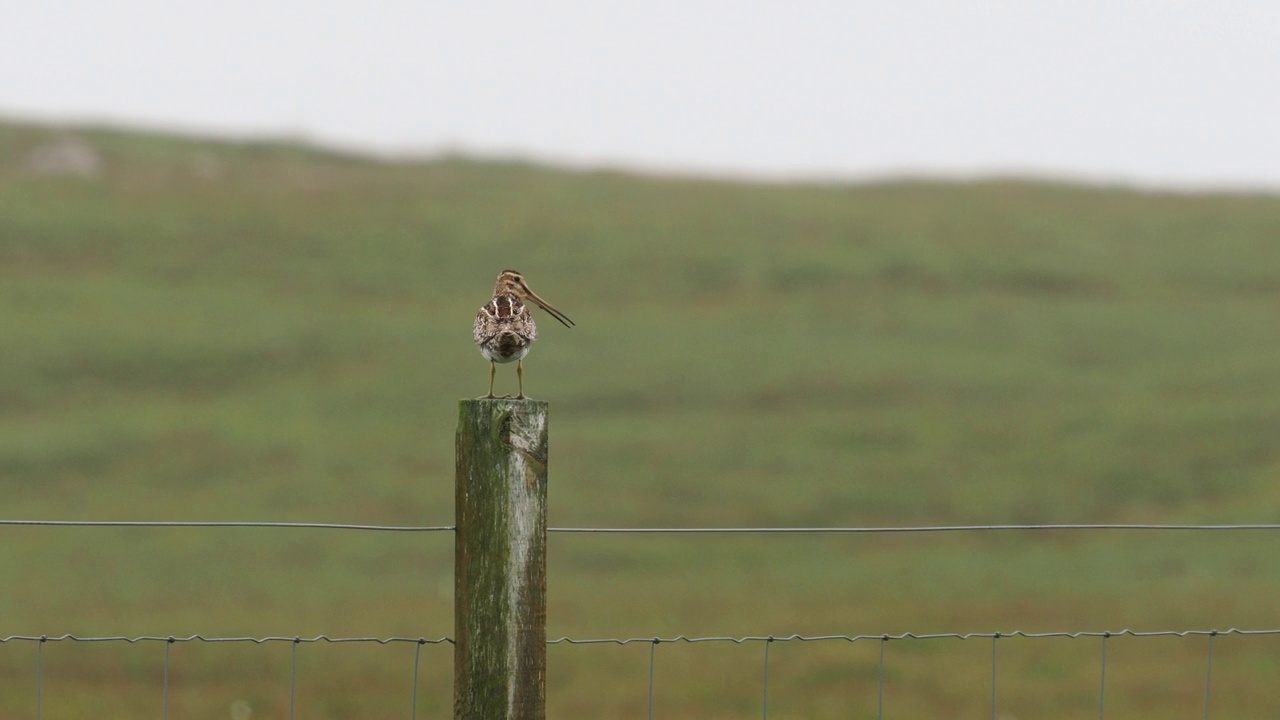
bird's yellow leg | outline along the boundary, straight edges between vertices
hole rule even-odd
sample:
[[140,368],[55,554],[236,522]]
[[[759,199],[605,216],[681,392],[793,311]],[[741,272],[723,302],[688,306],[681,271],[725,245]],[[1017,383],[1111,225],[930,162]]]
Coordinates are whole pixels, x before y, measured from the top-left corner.
[[522,380],[523,376],[522,365],[522,360],[517,360],[517,369],[519,392],[516,399],[525,399],[525,396],[523,392],[523,385]]
[[493,393],[493,387],[496,374],[496,364],[491,360],[490,384],[488,393],[485,397],[485,399],[491,399],[495,397]]

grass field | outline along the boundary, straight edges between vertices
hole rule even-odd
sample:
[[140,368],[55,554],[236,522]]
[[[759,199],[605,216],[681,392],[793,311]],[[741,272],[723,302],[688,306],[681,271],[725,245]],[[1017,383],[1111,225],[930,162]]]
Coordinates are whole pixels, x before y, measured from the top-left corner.
[[[0,123],[0,517],[23,519],[266,520],[412,525],[450,525],[456,399],[484,393],[489,369],[470,341],[471,320],[502,268],[519,268],[537,291],[578,322],[572,331],[542,317],[542,338],[526,363],[526,391],[551,403],[551,526],[819,526],[1020,523],[1276,522],[1280,498],[1280,196],[1170,194],[1020,181],[768,185],[554,170],[516,162],[379,163],[288,145],[216,142],[109,131],[78,132],[102,157],[97,177],[33,173],[30,152],[62,136],[51,129]],[[549,550],[549,635],[585,637],[1279,628],[1280,540],[1273,532],[1145,533],[1115,531],[924,535],[694,536],[552,535]],[[452,634],[452,535],[267,529],[47,528],[0,526],[0,635],[440,636]],[[60,643],[41,649],[43,716],[125,718],[160,715],[164,643]],[[287,717],[291,644],[185,644],[170,648],[173,718]],[[305,645],[298,648],[298,718],[405,717],[410,709],[413,646]],[[990,717],[990,640],[891,641],[886,648],[886,718]],[[826,642],[770,646],[770,718],[875,718],[879,644]],[[761,645],[659,645],[655,653],[655,717],[717,719],[760,715]],[[1008,639],[998,649],[1001,717],[1069,718],[1098,711],[1099,641]],[[1206,639],[1113,639],[1108,643],[1107,717],[1202,717]],[[646,717],[649,645],[550,647],[547,715],[557,718]],[[1280,637],[1226,637],[1214,641],[1214,717],[1271,717],[1280,713]],[[37,644],[0,643],[0,718],[35,716]],[[450,717],[451,648],[422,648],[418,717]],[[514,369],[501,367],[498,392],[515,392]]]

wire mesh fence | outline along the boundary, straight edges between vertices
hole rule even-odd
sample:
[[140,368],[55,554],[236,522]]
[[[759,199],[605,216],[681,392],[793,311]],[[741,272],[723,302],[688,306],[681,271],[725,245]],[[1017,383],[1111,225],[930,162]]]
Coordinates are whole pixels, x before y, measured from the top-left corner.
[[[912,680],[902,669],[904,662],[913,663],[924,645],[984,643],[985,698],[969,697],[968,716],[981,704],[982,716],[1009,717],[1010,697],[1024,680],[1026,663],[1009,659],[1020,643],[1043,641],[1093,644],[1091,701],[1099,718],[1108,717],[1132,690],[1121,681],[1117,691],[1115,643],[1178,640],[1187,659],[1184,665],[1198,674],[1194,717],[1211,717],[1216,701],[1231,700],[1239,690],[1230,673],[1215,672],[1215,646],[1225,638],[1241,640],[1280,636],[1280,628],[1145,629],[981,632],[913,632],[804,635],[561,637],[548,640],[548,647],[574,652],[594,652],[605,646],[639,649],[644,663],[631,663],[633,683],[644,695],[628,706],[633,717],[672,717],[678,704],[663,694],[664,679],[687,671],[690,661],[671,655],[678,648],[734,648],[739,655],[754,657],[754,679],[739,681],[731,692],[753,699],[734,703],[726,716],[794,717],[794,706],[788,703],[797,679],[778,649],[803,646],[855,646],[870,651],[874,661],[858,666],[856,682],[832,695],[861,710],[855,717],[899,717],[913,714],[903,697]],[[0,636],[0,647],[33,646],[25,671],[10,671],[4,679],[9,698],[22,693],[33,700],[35,717],[56,716],[48,711],[50,669],[48,650],[52,645],[155,646],[153,690],[159,698],[162,717],[171,717],[171,697],[182,662],[172,652],[175,647],[205,645],[288,647],[287,682],[277,683],[279,692],[288,696],[280,711],[293,719],[303,701],[298,690],[307,672],[302,662],[310,648],[321,646],[375,646],[412,648],[400,659],[402,679],[391,691],[401,696],[406,717],[448,717],[444,703],[436,702],[431,713],[423,713],[421,661],[424,648],[452,646],[451,637],[387,637],[159,635],[27,635]],[[1280,524],[1187,525],[1183,524],[1058,524],[883,527],[664,528],[552,527],[548,532],[578,534],[733,534],[968,533],[1056,531],[1229,532],[1280,530]],[[442,533],[454,530],[450,525],[402,526],[294,522],[82,521],[0,520],[0,526],[160,528],[263,528],[352,532]],[[1273,646],[1256,655],[1277,665]],[[1188,707],[1185,675],[1180,690],[1182,708]],[[966,663],[973,681],[974,655],[968,651]],[[1187,650],[1186,643],[1199,643],[1197,652]],[[438,695],[441,678],[430,680]],[[553,702],[556,676],[549,678]],[[1279,696],[1267,707],[1280,708]],[[13,716],[11,706],[0,715]]]
[[[1146,640],[1160,638],[1203,639],[1201,671],[1203,682],[1198,694],[1198,717],[1210,718],[1214,694],[1215,640],[1233,636],[1243,637],[1280,636],[1280,628],[1256,629],[1227,629],[1090,631],[926,633],[753,636],[582,638],[562,637],[548,640],[548,646],[644,646],[647,658],[647,679],[636,678],[646,689],[644,717],[655,718],[657,680],[662,663],[661,647],[706,645],[755,646],[758,660],[758,715],[767,720],[772,711],[770,674],[777,661],[770,658],[772,647],[805,643],[867,644],[875,647],[874,690],[874,718],[895,714],[892,701],[886,702],[886,683],[894,662],[891,648],[902,643],[986,641],[989,645],[989,682],[986,703],[990,718],[1000,718],[1002,665],[1000,651],[1010,643],[1033,640],[1092,641],[1097,643],[1096,708],[1099,719],[1107,717],[1109,647],[1118,639]],[[404,660],[410,679],[403,683],[405,717],[418,718],[422,648],[453,644],[450,637],[355,637],[301,636],[227,637],[195,635],[185,636],[84,636],[66,635],[13,635],[0,637],[0,645],[27,644],[35,646],[27,684],[32,688],[35,717],[42,718],[45,713],[45,648],[51,644],[119,644],[160,646],[158,691],[161,717],[170,717],[171,670],[175,667],[170,648],[185,644],[285,645],[289,647],[287,680],[287,717],[294,718],[298,708],[299,648],[315,644],[346,645],[412,646],[412,657]]]

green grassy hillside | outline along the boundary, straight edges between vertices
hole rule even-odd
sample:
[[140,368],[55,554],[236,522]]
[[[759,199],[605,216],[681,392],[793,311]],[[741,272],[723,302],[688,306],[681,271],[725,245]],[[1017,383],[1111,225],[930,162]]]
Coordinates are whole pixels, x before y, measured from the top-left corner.
[[[489,369],[470,341],[471,321],[500,269],[513,268],[578,324],[570,331],[542,315],[542,338],[526,361],[526,391],[551,403],[550,523],[554,526],[817,526],[1088,522],[1272,522],[1280,502],[1280,197],[1152,193],[1029,182],[772,185],[645,177],[460,159],[385,164],[287,145],[214,142],[103,131],[76,132],[100,159],[93,176],[39,171],[32,155],[65,135],[33,126],[0,125],[0,515],[22,519],[273,520],[412,525],[450,525],[455,400],[484,393]],[[1275,533],[1058,533],[940,535],[694,536],[551,536],[549,635],[579,637],[1280,627]],[[452,635],[452,536],[300,530],[11,528],[0,527],[0,635]],[[163,644],[52,644],[42,650],[44,715],[131,718],[160,712]],[[290,646],[179,644],[170,649],[174,716],[221,719],[241,700],[260,718],[287,710]],[[298,711],[311,718],[399,717],[409,710],[412,646],[301,646]],[[875,717],[878,644],[775,644],[770,661],[770,717]],[[894,717],[989,717],[990,641],[890,642],[885,713]],[[760,645],[660,645],[655,654],[655,717],[750,718],[760,712]],[[1099,645],[1096,640],[1013,640],[1001,646],[1000,710],[1009,716],[1074,717],[1097,708]],[[1117,638],[1109,645],[1107,711],[1143,717],[1200,716],[1206,640]],[[650,647],[552,646],[549,650],[549,717],[645,717]],[[1214,644],[1215,716],[1275,715],[1280,638],[1228,636]],[[18,640],[0,645],[0,717],[34,713],[36,645]],[[423,648],[418,717],[450,716],[451,646]],[[514,369],[501,367],[498,392],[515,392]]]

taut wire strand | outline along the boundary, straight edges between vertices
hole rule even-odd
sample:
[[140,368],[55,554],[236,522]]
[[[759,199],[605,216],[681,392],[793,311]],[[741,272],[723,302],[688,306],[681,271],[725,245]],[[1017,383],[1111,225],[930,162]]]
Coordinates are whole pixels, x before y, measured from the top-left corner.
[[164,652],[163,695],[163,720],[168,720],[169,710],[169,681],[170,659],[170,649],[173,642],[166,642],[164,646],[165,650]]
[[955,639],[960,640],[1002,638],[1097,638],[1122,636],[1137,637],[1178,637],[1220,635],[1280,635],[1280,628],[1258,629],[1245,629],[1231,628],[1226,630],[1204,629],[1143,631],[1127,629],[1116,631],[1060,631],[1030,632],[1019,630],[1008,632],[933,633],[867,634],[854,635],[838,634],[808,636],[796,634],[788,636],[711,636],[691,637],[682,635],[670,637],[586,638],[562,637],[548,640],[548,644],[591,644],[610,643],[624,645],[634,643],[669,643],[682,642],[689,643],[722,642],[740,644],[752,642],[787,642],[844,641],[848,642],[867,641]]
[[1207,525],[1185,524],[1011,524],[869,527],[648,527],[618,528],[550,527],[547,532],[564,533],[634,534],[715,534],[719,533],[762,534],[881,533],[973,532],[978,531],[1086,531],[1111,530],[1154,531],[1213,531],[1280,530],[1280,524],[1272,523]]
[[[547,640],[548,645],[566,644],[571,645],[610,644],[706,643],[713,642],[740,644],[755,642],[807,642],[840,641],[846,642],[955,639],[1064,638],[1161,637],[1222,636],[1226,635],[1257,636],[1280,635],[1280,628],[1247,629],[1230,628],[1225,630],[1211,629],[1164,630],[1145,631],[1128,629],[1116,631],[1058,631],[1030,632],[1019,630],[1009,632],[929,633],[906,632],[897,634],[850,634],[768,636],[703,636],[583,638],[561,637]],[[272,636],[256,637],[241,636],[231,637],[206,636],[197,634],[184,637],[168,636],[80,636],[64,634],[60,635],[13,635],[0,637],[0,643],[19,642],[84,642],[88,643],[117,642],[131,643],[152,642],[183,643],[187,642],[263,644],[277,642],[300,643],[374,643],[384,645],[393,643],[454,644],[454,640],[446,636],[432,639],[423,637],[331,637],[324,635],[309,637]]]
[[769,649],[774,637],[770,636],[764,643],[763,672],[762,685],[762,719],[767,720],[768,714],[768,685],[769,663]]
[[1107,641],[1110,636],[1110,633],[1104,633],[1101,637],[1100,685],[1099,698],[1099,720],[1103,720],[1105,711],[1106,672],[1107,664]]
[[992,636],[991,659],[991,694],[990,711],[991,720],[996,720],[997,716],[997,642],[1001,635],[998,631]]
[[1210,693],[1212,672],[1213,656],[1213,645],[1216,634],[1211,632],[1208,636],[1207,641],[1207,651],[1204,698],[1204,720],[1208,720],[1210,707]]
[[320,635],[309,638],[277,636],[255,637],[240,636],[232,637],[203,636],[198,634],[184,637],[166,636],[80,636],[65,634],[58,636],[47,636],[15,635],[0,637],[0,643],[24,641],[49,642],[123,642],[131,644],[141,642],[166,642],[170,643],[185,642],[228,643],[241,642],[259,644],[275,642],[306,643],[326,642],[331,643],[375,643],[384,645],[392,643],[453,644],[453,639],[446,636],[434,639],[427,638],[393,637],[380,638],[374,637],[331,637]]
[[300,638],[295,638],[292,644],[291,649],[290,678],[289,711],[289,719],[294,720],[295,712],[296,679],[297,657],[297,650],[300,643]]
[[248,521],[168,521],[66,520],[44,520],[0,519],[0,526],[98,527],[180,528],[225,528],[229,527],[250,528],[277,528],[408,532],[433,532],[452,531],[456,529],[454,525],[430,526],[391,526],[362,524],[306,522]]
[[[874,526],[826,527],[548,527],[548,533],[587,534],[849,534],[1032,531],[1238,531],[1280,530],[1280,523],[1250,523],[1246,524],[1001,524],[879,527]],[[270,528],[405,532],[447,532],[456,530],[456,525],[409,526],[342,523],[255,521],[176,521],[0,519],[0,526],[191,528]]]
[[416,720],[417,699],[419,680],[420,657],[422,645],[426,643],[420,641],[415,643],[414,664],[411,703],[411,720]]
[[878,705],[877,720],[883,720],[885,665],[885,650],[889,637],[887,635],[880,637],[878,673]]
[[655,658],[656,648],[660,641],[655,637],[650,645],[649,664],[648,710],[648,720],[653,720],[653,706],[654,680]]
[[42,656],[45,639],[42,635],[41,637],[35,639],[38,641],[36,659],[36,714],[37,720],[41,720],[42,716]]

